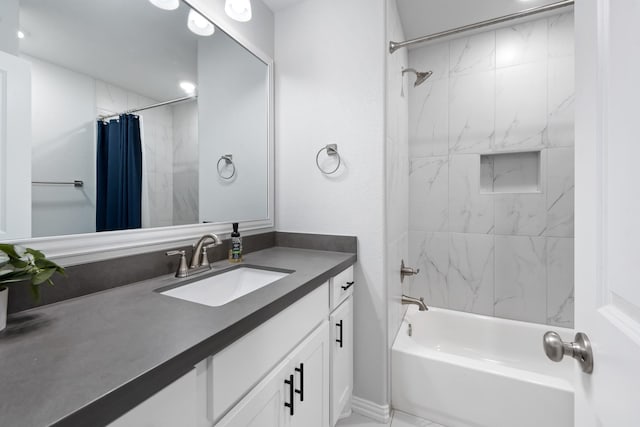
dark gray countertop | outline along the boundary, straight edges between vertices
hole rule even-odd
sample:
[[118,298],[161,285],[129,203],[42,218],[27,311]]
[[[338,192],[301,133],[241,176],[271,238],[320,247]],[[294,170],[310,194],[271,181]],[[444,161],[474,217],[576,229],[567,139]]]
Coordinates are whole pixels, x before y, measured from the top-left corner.
[[[179,280],[169,275],[22,312],[10,317],[7,329],[0,334],[0,427],[103,425],[107,424],[189,371],[196,363],[217,352],[299,299],[356,261],[356,254],[275,247],[244,256],[244,264],[294,270],[292,274],[272,284],[220,307],[210,307],[165,296],[153,291]],[[218,269],[232,267],[227,261],[212,264]]]

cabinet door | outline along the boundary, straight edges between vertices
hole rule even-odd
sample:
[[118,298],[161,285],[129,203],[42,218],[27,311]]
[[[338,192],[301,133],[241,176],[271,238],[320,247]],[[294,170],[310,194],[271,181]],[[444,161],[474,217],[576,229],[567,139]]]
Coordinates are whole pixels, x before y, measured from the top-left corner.
[[288,412],[290,427],[327,427],[329,422],[329,327],[326,321],[314,331],[301,345],[296,351],[292,352],[290,359],[290,369],[294,376],[295,391],[294,396],[294,407],[293,416]]
[[345,301],[330,315],[331,336],[331,425],[334,426],[342,413],[349,410],[353,387],[353,297],[350,297]]
[[285,417],[285,412],[288,417],[288,409],[283,405],[289,401],[289,386],[284,383],[285,376],[287,379],[290,368],[288,360],[285,360],[268,375],[244,398],[225,416],[216,425],[216,427],[283,427],[288,420]]

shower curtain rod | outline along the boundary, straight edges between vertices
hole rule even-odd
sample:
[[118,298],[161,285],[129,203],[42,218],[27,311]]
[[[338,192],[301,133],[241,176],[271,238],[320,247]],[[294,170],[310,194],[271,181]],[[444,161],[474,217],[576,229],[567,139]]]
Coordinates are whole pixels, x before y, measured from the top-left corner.
[[110,117],[114,117],[119,116],[123,114],[129,114],[155,108],[173,104],[193,99],[197,99],[197,95],[188,96],[175,99],[154,104],[143,107],[138,108],[124,111],[124,112],[99,116],[98,119],[100,120],[104,120]]
[[397,50],[403,47],[407,47],[416,44],[423,43],[464,32],[510,21],[515,19],[527,17],[536,14],[551,11],[560,8],[571,6],[574,4],[574,0],[565,0],[543,6],[526,9],[519,12],[467,25],[444,31],[421,37],[401,42],[389,41],[389,52],[393,53]]

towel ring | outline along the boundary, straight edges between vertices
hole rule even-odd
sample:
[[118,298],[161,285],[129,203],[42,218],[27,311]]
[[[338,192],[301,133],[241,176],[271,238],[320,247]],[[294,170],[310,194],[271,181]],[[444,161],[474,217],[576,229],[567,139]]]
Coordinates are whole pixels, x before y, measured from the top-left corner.
[[[234,163],[233,162],[232,158],[232,154],[227,154],[220,157],[217,163],[217,171],[220,177],[225,180],[229,180],[233,178],[235,176],[236,172],[236,168]],[[224,164],[223,167],[231,165],[232,169],[231,174],[226,176],[223,173],[221,169],[221,165],[220,165],[224,160]]]
[[[337,150],[337,144],[329,144],[319,150],[316,155],[316,164],[318,168],[323,174],[328,175],[334,174],[339,168],[341,164],[341,158]],[[326,150],[328,156],[337,156],[338,164],[333,170],[327,171],[322,168],[319,163],[319,157],[321,153]]]

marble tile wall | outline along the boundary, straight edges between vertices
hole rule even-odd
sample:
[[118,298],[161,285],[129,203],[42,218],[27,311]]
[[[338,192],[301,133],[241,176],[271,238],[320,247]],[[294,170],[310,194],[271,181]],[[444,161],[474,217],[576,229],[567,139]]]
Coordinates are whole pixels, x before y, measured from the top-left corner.
[[[141,126],[143,149],[143,201],[142,224],[143,228],[152,227],[169,226],[173,224],[173,120],[172,107],[166,106],[143,111],[138,114],[142,119]],[[160,102],[123,88],[102,81],[96,80],[96,100],[98,115],[112,114]]]
[[195,224],[199,222],[199,197],[198,186],[199,182],[198,137],[198,107],[196,101],[173,105],[173,134],[174,138],[173,151],[173,225]]
[[[409,66],[421,70],[433,70],[433,76],[418,88],[409,88],[409,265],[422,269],[419,275],[409,279],[412,295],[423,296],[430,305],[506,318],[569,327],[573,327],[574,147],[573,120],[574,88],[573,13],[566,13],[441,43],[417,48],[409,52]],[[482,154],[535,152],[535,154],[505,156],[500,164],[481,158]],[[538,157],[538,170],[531,169],[532,156]],[[491,173],[491,187],[480,186]]]

